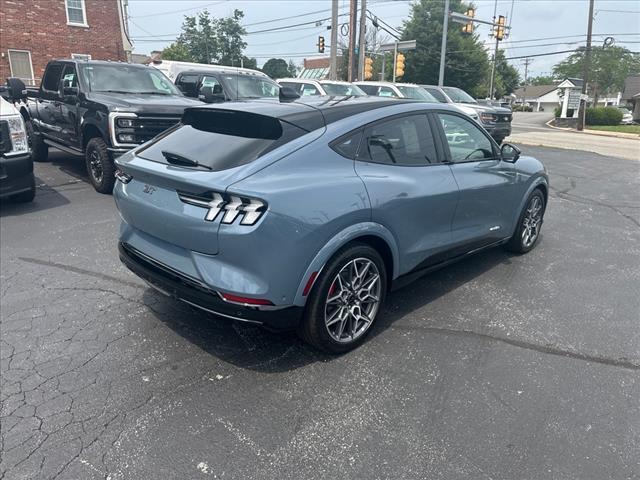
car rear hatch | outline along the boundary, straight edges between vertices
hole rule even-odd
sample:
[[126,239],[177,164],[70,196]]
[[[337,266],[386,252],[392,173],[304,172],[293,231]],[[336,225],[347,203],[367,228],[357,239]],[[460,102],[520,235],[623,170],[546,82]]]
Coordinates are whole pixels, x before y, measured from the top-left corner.
[[[188,250],[208,254],[218,254],[218,228],[226,210],[234,208],[234,199],[226,194],[227,187],[247,177],[289,153],[312,141],[324,132],[324,121],[320,111],[305,105],[260,104],[252,102],[243,104],[227,104],[217,107],[199,107],[185,110],[181,123],[148,143],[116,160],[120,183],[115,197],[123,218],[129,225],[149,235]],[[242,198],[243,205],[247,206],[249,202],[262,200]]]

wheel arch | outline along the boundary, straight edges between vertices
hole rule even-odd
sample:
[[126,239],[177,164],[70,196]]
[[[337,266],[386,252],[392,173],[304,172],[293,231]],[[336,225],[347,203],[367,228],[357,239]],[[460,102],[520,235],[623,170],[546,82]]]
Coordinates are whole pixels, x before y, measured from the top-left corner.
[[315,272],[314,283],[327,262],[340,250],[349,244],[359,242],[369,245],[380,253],[385,263],[389,278],[389,283],[399,275],[399,254],[397,244],[393,235],[387,228],[380,224],[372,222],[365,222],[348,227],[331,238],[316,255],[307,268],[299,283],[294,302],[298,306],[304,306],[307,298],[303,293],[309,280]]
[[548,182],[545,176],[540,175],[533,180],[530,184],[522,198],[519,205],[517,209],[514,213],[514,217],[512,221],[512,227],[510,232],[510,236],[513,235],[517,227],[520,216],[525,206],[527,201],[534,190],[541,190],[544,197],[545,202],[544,206],[546,211],[547,206],[548,194]]
[[82,147],[84,151],[89,141],[93,138],[99,137],[106,141],[106,137],[104,133],[100,127],[93,123],[85,123],[82,128]]

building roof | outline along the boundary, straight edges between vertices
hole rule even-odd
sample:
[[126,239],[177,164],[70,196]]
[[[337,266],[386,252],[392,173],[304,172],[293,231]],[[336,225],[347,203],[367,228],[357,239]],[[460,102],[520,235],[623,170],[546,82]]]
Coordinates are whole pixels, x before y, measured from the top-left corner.
[[628,76],[625,80],[622,96],[622,100],[629,100],[637,96],[640,92],[640,74],[635,74],[637,75],[632,75]]
[[552,92],[557,89],[557,84],[548,84],[546,85],[528,85],[525,92],[525,87],[520,87],[514,91],[514,95],[518,98],[539,98],[547,94]]

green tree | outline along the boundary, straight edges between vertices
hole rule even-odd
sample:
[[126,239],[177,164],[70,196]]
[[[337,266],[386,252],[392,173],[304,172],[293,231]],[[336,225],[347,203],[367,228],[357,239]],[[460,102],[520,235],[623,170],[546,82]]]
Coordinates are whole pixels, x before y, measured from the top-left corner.
[[298,72],[298,68],[292,60],[289,60],[288,67],[288,76],[293,78],[297,77]]
[[[438,80],[442,31],[442,22],[444,14],[444,3],[440,0],[420,0],[413,3],[409,20],[405,21],[402,28],[402,40],[416,39],[417,43],[416,49],[406,53],[405,74],[402,81],[426,84],[437,84]],[[480,95],[487,90],[487,79],[490,72],[490,66],[487,54],[476,34],[463,34],[458,23],[450,23],[447,38],[447,52],[445,66],[445,85],[460,87],[472,95]],[[470,5],[462,0],[451,0],[449,10],[464,13]]]
[[194,60],[186,46],[182,43],[176,41],[161,51],[161,59],[178,61],[193,62]]
[[520,84],[520,76],[518,70],[510,64],[508,62],[505,58],[505,54],[503,50],[498,50],[496,66],[495,81],[494,90],[495,88],[495,98],[502,98],[503,96],[511,94]]
[[243,52],[247,45],[242,38],[247,33],[240,23],[244,15],[242,11],[236,9],[230,17],[219,19],[211,16],[207,10],[203,10],[196,16],[185,16],[182,27],[182,31],[177,40],[163,51],[163,58],[173,60],[191,61],[199,63],[214,63],[225,65],[239,66],[243,63],[250,66],[256,67],[256,61],[243,55]]
[[[592,47],[592,61],[590,71],[590,94],[594,96],[596,101],[600,94],[615,94],[623,89],[625,79],[630,74],[640,72],[640,55],[634,53],[623,47],[613,46],[605,48],[597,47]],[[583,47],[553,67],[553,74],[559,77],[582,78],[585,58],[586,49]]]
[[250,57],[243,56],[242,65],[245,69],[246,68],[257,70],[258,69],[257,64],[257,59],[253,57],[249,58]]
[[536,77],[531,77],[527,79],[527,84],[530,85],[550,85],[557,84],[559,80],[552,76],[534,76]]
[[271,58],[262,66],[262,71],[269,76],[274,79],[285,78],[290,76],[290,71],[289,66],[285,60],[280,58]]

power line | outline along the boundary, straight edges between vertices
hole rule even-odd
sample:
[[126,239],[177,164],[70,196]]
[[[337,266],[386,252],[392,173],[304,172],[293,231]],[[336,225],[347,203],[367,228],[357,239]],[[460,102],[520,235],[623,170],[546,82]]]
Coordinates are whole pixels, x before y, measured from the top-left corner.
[[[201,6],[188,8],[165,12],[160,12],[151,14],[141,15],[133,17],[137,19],[144,18],[153,17],[172,14],[177,13],[193,10],[200,10],[212,6],[224,3],[229,0],[220,0],[218,1],[209,3]],[[132,18],[131,16],[128,18]]]

